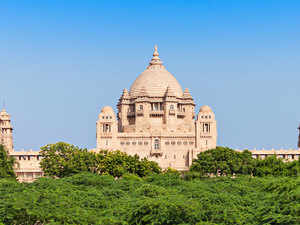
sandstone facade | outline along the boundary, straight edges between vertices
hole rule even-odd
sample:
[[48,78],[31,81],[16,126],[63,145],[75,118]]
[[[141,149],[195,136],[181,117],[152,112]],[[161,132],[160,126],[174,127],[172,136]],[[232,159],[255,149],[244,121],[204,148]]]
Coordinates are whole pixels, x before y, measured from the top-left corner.
[[117,115],[111,107],[107,106],[102,109],[98,117],[97,126],[97,149],[120,150],[132,155],[137,154],[142,158],[146,157],[150,160],[156,161],[162,168],[172,167],[178,170],[187,170],[198,153],[210,149],[215,148],[217,143],[217,127],[214,113],[209,106],[202,106],[198,114],[195,114],[195,103],[188,89],[182,90],[181,86],[173,75],[167,71],[159,57],[160,56],[155,46],[153,57],[145,71],[141,73],[133,83],[129,91],[124,89],[117,105],[118,110]]

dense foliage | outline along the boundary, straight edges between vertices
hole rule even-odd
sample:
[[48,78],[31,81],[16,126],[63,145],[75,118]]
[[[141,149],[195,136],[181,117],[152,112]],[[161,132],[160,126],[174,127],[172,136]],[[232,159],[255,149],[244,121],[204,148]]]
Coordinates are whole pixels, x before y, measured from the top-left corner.
[[15,160],[13,157],[9,157],[9,156],[3,145],[0,145],[0,178],[15,178],[15,174],[13,169],[14,163],[15,165]]
[[182,174],[175,170],[170,168],[162,173],[157,164],[137,156],[129,156],[121,152],[100,151],[98,154],[61,142],[56,144],[47,145],[41,148],[43,158],[41,165],[48,178],[41,178],[33,183],[19,183],[14,179],[7,179],[14,176],[13,169],[14,160],[9,158],[4,148],[0,146],[0,166],[1,171],[0,188],[0,224],[99,224],[103,225],[154,224],[170,225],[181,224],[211,225],[216,224],[245,224],[292,225],[300,224],[300,192],[299,161],[286,163],[274,156],[261,160],[253,159],[249,151],[237,152],[231,149],[219,147],[199,154],[198,158],[194,160],[190,171]]
[[284,162],[282,159],[278,158],[275,156],[270,156],[262,160],[255,160],[254,162],[255,166],[253,171],[253,175],[262,177],[263,176],[300,176],[300,159],[297,161],[288,162]]
[[99,224],[103,225],[140,224],[161,224],[165,225],[186,224],[210,225],[215,224],[253,224],[292,225],[300,224],[300,177],[286,177],[246,177],[242,176],[234,179],[225,177],[185,180],[175,173],[156,174],[142,178],[135,175],[125,175],[121,178],[117,179],[109,175],[98,175],[87,172],[59,179],[42,178],[32,183],[26,184],[18,183],[12,180],[0,179],[0,223],[9,224]]
[[190,171],[198,173],[198,176],[226,176],[241,175],[266,176],[270,175],[275,176],[300,176],[300,161],[285,162],[281,159],[274,156],[270,156],[264,159],[253,159],[251,153],[247,150],[240,152],[234,150],[226,147],[218,147],[215,149],[210,150],[200,153],[193,161]]
[[59,142],[59,143],[47,145],[41,148],[41,154],[43,158],[41,162],[41,166],[46,176],[58,177],[60,178],[76,174],[82,172],[91,172],[99,174],[108,174],[116,177],[120,177],[126,173],[130,173],[135,174],[141,177],[154,173],[160,173],[161,170],[157,163],[143,159],[139,159],[138,155],[130,156],[125,153],[118,151],[102,151],[98,153],[91,152],[86,149],[82,149],[70,144]]

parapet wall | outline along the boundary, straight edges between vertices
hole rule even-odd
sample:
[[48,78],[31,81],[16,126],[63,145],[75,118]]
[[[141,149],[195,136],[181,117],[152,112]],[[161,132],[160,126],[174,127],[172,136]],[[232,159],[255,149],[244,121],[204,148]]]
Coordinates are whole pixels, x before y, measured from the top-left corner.
[[[298,160],[300,157],[300,149],[246,149],[252,153],[253,158],[262,159],[263,159],[269,156],[275,155],[279,158],[281,158],[287,161],[289,161]],[[244,150],[236,149],[238,151],[242,151]]]

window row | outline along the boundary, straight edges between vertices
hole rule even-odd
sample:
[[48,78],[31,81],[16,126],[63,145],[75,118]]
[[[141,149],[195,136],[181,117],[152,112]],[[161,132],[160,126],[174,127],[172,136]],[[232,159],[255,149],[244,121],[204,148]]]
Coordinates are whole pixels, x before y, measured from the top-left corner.
[[211,115],[207,116],[206,114],[206,116],[202,115],[201,118],[204,119],[204,118],[207,119],[211,119]]
[[[170,141],[166,141],[165,144],[166,145],[177,145],[175,144],[179,145],[183,145],[181,144],[186,145],[194,145],[194,142],[185,142],[187,141],[183,142],[179,141],[178,142],[174,141],[168,142]],[[149,143],[147,141],[143,142],[142,141],[138,142],[135,141],[131,142],[125,142],[123,141],[119,143],[122,145],[141,145],[145,144],[143,145],[148,145]],[[154,143],[154,149],[159,149],[160,147],[160,142],[159,140],[155,140]]]
[[18,160],[21,161],[22,160],[26,160],[30,161],[32,159],[40,160],[42,157],[40,155],[36,156],[31,155],[33,156],[28,156],[22,155],[24,156],[18,156]]
[[[148,142],[147,141],[141,142],[143,141],[137,142],[134,141],[132,142],[131,143],[133,145],[138,145],[136,144],[140,145],[144,145],[142,144],[147,145],[148,145]],[[130,143],[130,142],[120,142],[121,145],[126,145],[124,144],[129,145],[130,145]]]
[[[189,142],[185,141],[183,142],[179,141],[178,140],[177,145],[182,145],[180,144],[187,145],[189,144],[192,145],[194,144],[194,142]],[[165,144],[167,145],[171,145],[169,144],[174,145],[177,143],[174,141],[170,141],[172,142],[166,141]]]
[[[297,159],[297,155],[295,154],[280,154],[276,156],[278,157],[276,158],[289,159]],[[261,158],[262,159],[269,157],[267,156],[272,156],[272,154],[253,154],[252,157],[257,159]],[[298,156],[299,158],[299,155]]]
[[[164,106],[163,103],[159,102],[160,103],[151,103],[151,111],[160,111],[164,110]],[[129,105],[128,113],[129,112],[135,112],[135,105],[133,104],[131,105]],[[178,106],[178,110],[184,112],[185,112],[185,107],[184,109],[180,103]],[[143,105],[137,105],[139,111],[143,110]],[[170,110],[174,110],[175,109],[173,104],[171,105],[170,106]]]
[[102,115],[102,119],[112,119],[112,116],[105,116],[107,117],[103,116]]
[[164,110],[164,108],[163,103],[151,103],[151,110],[154,111]]

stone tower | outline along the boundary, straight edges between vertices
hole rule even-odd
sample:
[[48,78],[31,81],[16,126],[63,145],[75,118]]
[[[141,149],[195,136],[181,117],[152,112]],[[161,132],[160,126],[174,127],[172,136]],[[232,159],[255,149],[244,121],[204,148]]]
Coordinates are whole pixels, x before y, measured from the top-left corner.
[[212,149],[216,147],[217,139],[217,129],[216,124],[215,115],[211,108],[209,106],[205,105],[201,107],[197,117],[196,124],[196,146],[198,149],[203,150]]
[[97,126],[97,134],[96,132],[97,138],[97,144],[98,148],[105,149],[105,150],[112,149],[116,144],[116,139],[117,131],[118,131],[116,118],[115,114],[113,110],[110,106],[105,106],[101,111],[101,112],[98,117]]
[[10,115],[7,113],[5,109],[3,109],[0,113],[0,144],[4,145],[6,149],[8,152],[12,152],[13,150],[13,129],[11,123]]

